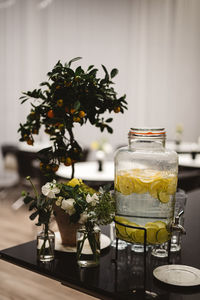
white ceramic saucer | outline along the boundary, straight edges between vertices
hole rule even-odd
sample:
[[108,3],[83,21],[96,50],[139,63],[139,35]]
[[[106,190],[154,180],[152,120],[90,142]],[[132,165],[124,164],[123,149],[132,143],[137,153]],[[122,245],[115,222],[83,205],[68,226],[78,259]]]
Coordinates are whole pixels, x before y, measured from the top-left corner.
[[[76,252],[76,247],[71,247],[62,245],[61,240],[60,234],[59,232],[55,232],[55,250],[65,252]],[[100,241],[101,250],[102,250],[110,246],[111,242],[110,238],[107,236],[103,234],[101,234]],[[86,254],[91,254],[91,251],[88,240],[86,240],[83,249],[83,253]]]
[[200,270],[196,268],[190,266],[182,265],[164,265],[157,268],[153,271],[153,275],[159,280],[165,283],[177,286],[187,287],[188,286],[195,286],[200,285]]

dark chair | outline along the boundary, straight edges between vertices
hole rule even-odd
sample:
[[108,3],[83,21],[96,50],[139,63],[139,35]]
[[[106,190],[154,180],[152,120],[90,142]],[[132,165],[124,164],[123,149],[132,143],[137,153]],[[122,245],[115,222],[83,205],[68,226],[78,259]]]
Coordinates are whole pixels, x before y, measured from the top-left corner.
[[0,190],[4,190],[5,188],[9,188],[14,186],[18,183],[19,179],[18,173],[17,170],[17,164],[16,160],[17,146],[8,144],[5,144],[1,146],[1,152],[3,159],[3,167],[1,171],[0,172]]
[[18,150],[16,153],[17,160],[18,166],[18,171],[20,178],[22,181],[28,176],[30,176],[33,180],[33,178],[37,180],[40,186],[42,186],[46,181],[46,180],[40,169],[40,161],[38,157],[38,154],[34,152],[24,151],[23,151],[19,149]]
[[191,191],[200,187],[200,170],[199,168],[185,167],[179,166],[178,183],[178,188],[185,190],[187,192]]

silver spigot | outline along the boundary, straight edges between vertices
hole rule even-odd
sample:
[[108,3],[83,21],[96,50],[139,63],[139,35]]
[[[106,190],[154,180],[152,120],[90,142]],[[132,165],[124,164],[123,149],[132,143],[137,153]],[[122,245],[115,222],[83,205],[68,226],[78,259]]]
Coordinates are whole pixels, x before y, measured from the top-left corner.
[[178,231],[182,234],[186,234],[186,231],[182,225],[180,225],[180,218],[184,213],[184,212],[182,209],[175,218],[171,225],[171,229],[172,233],[174,231]]

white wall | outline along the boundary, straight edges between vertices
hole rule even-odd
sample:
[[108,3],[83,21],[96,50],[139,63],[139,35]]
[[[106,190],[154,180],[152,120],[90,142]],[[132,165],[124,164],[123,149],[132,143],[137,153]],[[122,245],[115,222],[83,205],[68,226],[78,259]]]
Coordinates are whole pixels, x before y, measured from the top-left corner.
[[[21,106],[18,99],[21,95],[21,91],[37,88],[40,82],[46,80],[45,75],[59,59],[63,62],[77,56],[83,56],[81,63],[84,68],[93,63],[99,68],[103,64],[110,69],[116,66],[119,70],[119,75],[115,79],[117,91],[121,94],[126,93],[129,110],[123,115],[117,114],[113,123],[114,135],[102,135],[108,137],[113,146],[126,143],[129,128],[138,125],[157,125],[166,127],[170,139],[174,138],[175,127],[177,123],[182,123],[184,127],[184,140],[189,141],[196,141],[200,133],[199,103],[200,89],[199,81],[200,75],[200,0],[194,0],[55,0],[44,9],[38,9],[39,0],[15,0],[15,4],[6,8],[0,8],[0,144],[7,142],[18,142],[17,130],[19,123],[25,121],[25,116],[29,108],[28,104]],[[82,145],[87,145],[102,134],[98,130],[89,125],[81,128],[77,126],[75,130],[77,136]]]

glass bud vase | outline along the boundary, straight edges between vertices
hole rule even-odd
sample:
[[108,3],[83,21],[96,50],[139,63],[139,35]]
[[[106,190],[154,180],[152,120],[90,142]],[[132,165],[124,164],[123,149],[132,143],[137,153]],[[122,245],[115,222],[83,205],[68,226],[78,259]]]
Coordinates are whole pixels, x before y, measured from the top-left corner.
[[42,262],[48,262],[53,260],[54,259],[55,241],[55,235],[53,231],[48,228],[48,225],[45,224],[42,231],[37,234],[37,259]]
[[96,225],[94,226],[83,226],[79,229],[77,231],[77,262],[80,267],[94,267],[99,265],[100,253],[100,237],[101,233],[100,228]]

